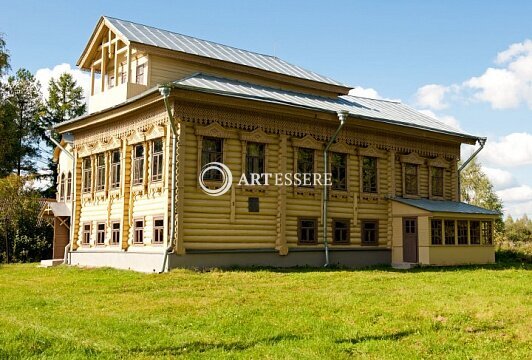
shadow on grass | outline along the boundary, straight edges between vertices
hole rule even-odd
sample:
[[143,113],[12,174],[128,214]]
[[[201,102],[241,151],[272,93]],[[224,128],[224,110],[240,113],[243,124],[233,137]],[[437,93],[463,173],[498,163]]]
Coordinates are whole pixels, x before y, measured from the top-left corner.
[[297,335],[291,334],[281,334],[276,336],[260,339],[253,341],[217,342],[214,343],[202,341],[196,341],[179,344],[175,346],[163,346],[143,348],[134,348],[130,350],[131,352],[151,356],[175,356],[193,353],[203,353],[214,350],[231,351],[243,351],[258,345],[271,345],[283,341],[301,340],[303,338]]
[[382,335],[372,335],[356,337],[352,338],[341,339],[334,341],[338,344],[352,344],[352,345],[368,341],[376,341],[397,340],[412,335],[415,331],[402,331],[397,333]]

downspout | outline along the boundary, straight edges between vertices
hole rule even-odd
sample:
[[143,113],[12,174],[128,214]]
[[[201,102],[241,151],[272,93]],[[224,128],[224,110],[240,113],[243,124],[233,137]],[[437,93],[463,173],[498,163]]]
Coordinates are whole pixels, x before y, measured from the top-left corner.
[[480,153],[484,147],[487,140],[487,138],[477,138],[477,140],[480,145],[480,146],[458,169],[458,200],[461,201],[461,171],[465,169],[470,162]]
[[[75,209],[74,208],[75,198],[73,189],[71,189],[71,197],[72,201],[71,208],[70,232],[70,240],[66,246],[65,246],[63,263],[68,265],[68,255],[70,251],[71,243],[74,239],[73,226],[72,226],[74,218],[74,213]],[[49,138],[52,143],[58,147],[72,159],[72,180],[75,176],[75,160],[74,155],[65,148],[58,142],[54,139],[52,133],[53,129],[47,129],[45,132],[45,136]],[[74,182],[73,180],[70,185],[73,186]]]
[[168,100],[171,90],[170,86],[161,86],[159,89],[160,93],[163,98],[165,107],[167,112],[172,131],[172,163],[171,186],[171,210],[170,221],[171,219],[170,228],[170,239],[169,244],[164,253],[163,263],[161,272],[165,272],[168,260],[168,256],[174,252],[175,226],[176,203],[175,198],[176,191],[175,187],[176,177],[176,161],[177,139],[177,129],[173,117],[172,111]]
[[324,175],[325,180],[324,189],[322,195],[322,217],[323,235],[323,239],[325,255],[325,262],[324,267],[329,266],[329,259],[328,232],[327,220],[328,202],[328,186],[326,183],[328,168],[328,151],[332,144],[335,142],[338,135],[344,125],[346,120],[348,116],[348,111],[342,110],[337,112],[337,115],[340,121],[340,123],[338,127],[326,146],[323,153],[324,157]]

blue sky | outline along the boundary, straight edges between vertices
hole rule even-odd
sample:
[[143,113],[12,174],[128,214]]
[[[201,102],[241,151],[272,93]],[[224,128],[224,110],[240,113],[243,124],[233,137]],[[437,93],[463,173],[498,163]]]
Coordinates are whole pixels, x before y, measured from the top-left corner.
[[[148,2],[96,1],[88,2],[60,1],[17,1],[4,5],[0,17],[0,32],[5,33],[13,69],[24,67],[38,74],[42,82],[62,69],[68,69],[68,63],[72,69],[99,17],[103,14],[138,22],[262,53],[273,54],[286,60],[356,87],[359,94],[398,99],[475,135],[489,136],[488,145],[479,157],[504,201],[508,212],[516,216],[526,213],[532,217],[532,28],[531,24],[532,2],[528,1],[276,1],[197,1],[152,1]],[[80,81],[84,79],[82,74],[76,74]]]

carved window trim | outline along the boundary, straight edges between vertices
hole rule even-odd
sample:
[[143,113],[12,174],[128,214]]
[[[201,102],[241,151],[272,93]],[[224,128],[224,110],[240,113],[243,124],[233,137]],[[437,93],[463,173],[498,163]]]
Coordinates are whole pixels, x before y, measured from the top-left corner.
[[247,173],[247,147],[248,143],[255,143],[264,144],[264,171],[268,173],[269,166],[270,152],[271,150],[269,144],[274,144],[278,141],[276,136],[269,135],[259,128],[252,131],[239,131],[239,138],[241,142],[242,154],[241,165],[241,176]]
[[[317,171],[318,160],[317,157],[317,152],[316,150],[312,148],[302,147],[293,147],[294,153],[294,166],[293,174],[299,173],[298,167],[299,153],[300,150],[303,149],[312,151],[313,161],[313,166],[312,173],[316,173]],[[296,189],[303,189],[303,191],[307,191],[313,194],[316,187],[312,185],[308,186],[300,185],[301,186],[296,186],[295,181],[293,181],[292,187]]]
[[336,188],[331,184],[330,189],[331,187],[331,191],[343,193],[349,192],[350,165],[349,167],[350,161],[350,155],[347,153],[334,151],[330,151],[329,153],[328,151],[329,160],[330,158],[328,165],[329,167],[328,172],[331,173],[331,183],[333,176],[332,171],[333,163],[333,159],[332,155],[337,154],[345,156],[345,187],[343,188]]
[[[379,196],[381,190],[380,181],[381,176],[380,175],[380,161],[383,159],[372,156],[363,155],[359,157],[359,173],[360,193],[367,197]],[[376,173],[376,192],[369,192],[365,191],[364,186],[364,158],[371,158],[375,159]]]
[[[351,233],[350,230],[351,224],[351,220],[347,218],[334,218],[330,221],[332,221],[331,228],[332,226],[332,242],[333,244],[344,245],[350,244],[351,240],[350,237]],[[342,223],[346,224],[346,229],[345,227],[346,234],[346,238],[342,240],[341,241],[337,239],[336,234],[337,227],[337,223]]]
[[[429,166],[428,169],[429,175],[428,173],[429,189],[429,198],[432,199],[443,200],[445,199],[446,177],[446,169],[439,166]],[[440,169],[442,173],[441,185],[442,189],[441,195],[435,194],[433,194],[433,170],[435,170],[436,169]]]
[[[298,240],[297,245],[316,245],[318,242],[318,225],[317,218],[311,217],[298,217],[297,224],[298,236]],[[307,227],[303,228],[303,222],[313,222],[312,226],[313,234],[314,235],[312,240],[303,239],[303,236],[309,235],[306,230],[311,229],[311,227]]]
[[[206,126],[195,125],[195,132],[197,143],[197,170],[196,179],[199,179],[199,178],[202,168],[203,139],[205,137],[220,138],[222,141],[222,163],[226,164],[225,163],[226,157],[226,139],[238,139],[238,135],[235,131],[226,129],[218,123],[214,122]],[[205,180],[204,182],[206,186],[219,186],[222,182],[215,180]],[[198,180],[197,180],[196,184],[198,189],[200,188]]]
[[[400,158],[402,173],[402,193],[404,198],[420,198],[420,178],[421,166],[425,164],[426,159],[420,156],[416,152],[412,152],[406,155],[402,155],[398,158]],[[406,189],[407,189],[406,184],[406,165],[416,165],[417,189],[416,194],[407,194]]]

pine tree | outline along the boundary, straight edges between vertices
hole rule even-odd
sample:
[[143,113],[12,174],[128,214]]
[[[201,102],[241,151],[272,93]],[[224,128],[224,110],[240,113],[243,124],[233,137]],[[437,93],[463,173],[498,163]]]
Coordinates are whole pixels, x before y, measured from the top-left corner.
[[6,74],[7,70],[9,70],[10,66],[9,63],[9,54],[6,48],[6,41],[5,43],[4,35],[0,33],[0,77]]

